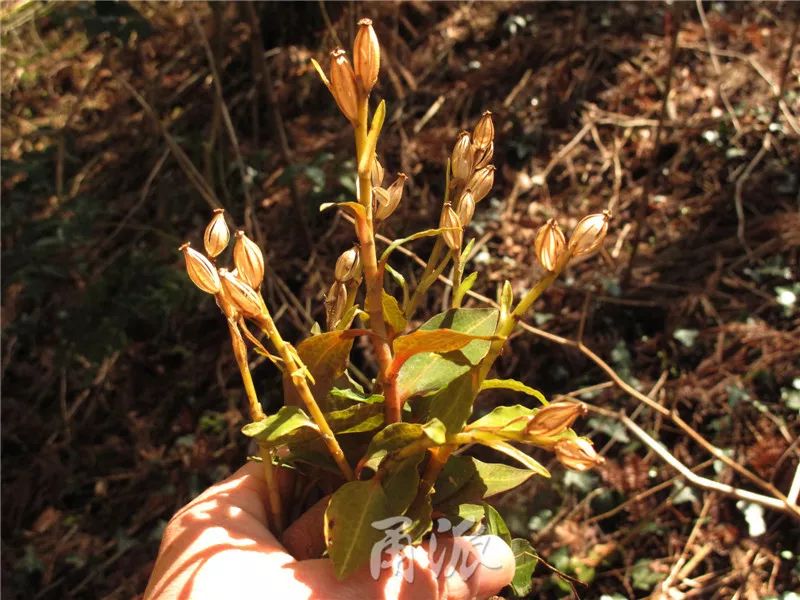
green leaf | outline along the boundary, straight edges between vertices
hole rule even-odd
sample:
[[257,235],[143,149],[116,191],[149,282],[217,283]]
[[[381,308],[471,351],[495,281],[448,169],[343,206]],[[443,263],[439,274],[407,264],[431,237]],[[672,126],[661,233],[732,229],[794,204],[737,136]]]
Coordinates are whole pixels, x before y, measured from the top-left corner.
[[386,105],[385,100],[381,100],[373,115],[371,126],[368,132],[366,142],[362,151],[361,160],[358,167],[358,173],[369,173],[370,169],[370,161],[374,158],[377,142],[379,136],[385,119],[386,109]]
[[340,403],[349,401],[350,402],[372,404],[380,402],[383,402],[384,398],[381,394],[373,394],[367,397],[363,391],[359,392],[358,390],[347,388],[341,388],[333,387],[329,394],[332,399]]
[[259,443],[267,445],[279,445],[286,442],[291,435],[301,428],[307,428],[318,432],[317,426],[303,410],[295,406],[284,406],[275,414],[258,421],[247,424],[241,429],[244,435],[255,438]]
[[[413,396],[432,392],[441,389],[479,363],[489,350],[490,342],[476,339],[458,350],[443,355],[430,352],[421,353],[413,356],[405,362],[400,370],[397,383],[399,397],[404,400]],[[454,309],[436,315],[421,326],[419,330],[434,330],[442,327],[468,334],[487,336],[494,334],[497,325],[498,313],[496,309]]]
[[513,593],[518,597],[524,597],[531,593],[532,585],[532,578],[539,559],[534,549],[528,540],[520,538],[516,538],[511,540],[511,548],[515,558],[515,572],[511,584]]
[[548,405],[548,402],[542,393],[537,390],[518,381],[513,379],[487,379],[482,383],[480,391],[484,391],[490,389],[507,389],[524,393],[537,399],[544,405]]
[[492,340],[491,336],[484,336],[465,333],[450,329],[437,329],[435,330],[418,330],[406,335],[396,338],[393,344],[396,363],[401,364],[413,355],[423,353],[446,353],[460,349],[475,340]]
[[475,395],[475,390],[477,372],[471,370],[452,381],[448,386],[439,391],[432,397],[428,414],[428,418],[437,418],[443,423],[449,433],[455,434],[461,431],[472,412]]
[[338,434],[359,433],[376,429],[382,425],[384,421],[384,406],[380,403],[359,403],[344,409],[330,412],[325,414],[327,422],[333,431]]
[[463,279],[456,291],[453,297],[453,302],[456,302],[460,303],[463,298],[472,287],[477,279],[478,274],[477,272],[473,272]]
[[395,297],[383,290],[382,299],[383,314],[385,320],[396,334],[401,334],[405,329],[407,325],[407,320]]
[[505,454],[510,457],[515,459],[529,469],[545,477],[550,478],[550,473],[544,466],[524,452],[504,441],[479,441],[480,444],[485,445]]
[[412,504],[411,508],[407,511],[406,516],[410,518],[412,522],[408,530],[408,534],[413,544],[419,543],[426,534],[431,531],[433,523],[432,518],[432,507],[430,495],[427,495],[422,502]]
[[372,523],[390,516],[389,504],[383,489],[378,481],[354,481],[346,483],[333,494],[325,514],[324,529],[326,543],[336,576],[341,580],[366,563],[374,546],[383,537],[383,533],[372,526]]
[[510,546],[511,544],[511,536],[507,526],[504,520],[497,510],[488,503],[483,503],[485,513],[487,530],[488,533],[499,537]]
[[466,503],[462,503],[455,506],[452,512],[448,511],[447,516],[451,522],[457,523],[458,522],[469,521],[477,525],[482,521],[485,516],[485,510],[483,504]]
[[388,501],[389,511],[392,515],[403,515],[409,507],[417,494],[420,479],[418,471],[418,466],[425,454],[421,452],[402,461],[383,478],[382,484]]
[[445,231],[450,230],[447,228],[438,228],[436,229],[429,229],[415,233],[409,236],[395,240],[385,249],[380,258],[380,262],[384,264],[387,262],[389,257],[394,250],[408,242],[427,237],[433,237],[439,235]]
[[444,425],[439,421],[435,419],[425,424],[400,422],[390,424],[374,436],[364,456],[364,466],[376,470],[384,457],[405,447],[412,443],[422,440],[430,441],[429,448],[444,444],[446,440]]
[[465,456],[451,456],[436,481],[433,502],[436,507],[450,506],[455,504],[477,502],[481,500],[517,487],[526,481],[536,473],[532,470],[513,467],[500,463],[485,463],[473,457]]
[[532,409],[521,405],[513,405],[511,406],[500,406],[495,408],[489,413],[467,425],[466,429],[471,430],[491,430],[520,431],[525,428],[529,419],[536,414],[536,409]]
[[[305,365],[315,381],[310,386],[313,396],[323,411],[328,409],[327,402],[327,397],[333,386],[335,380],[342,376],[345,370],[353,343],[353,337],[348,332],[338,331],[330,331],[305,339],[296,348],[297,354]],[[284,397],[284,402],[287,406],[302,405],[302,401],[287,374],[283,379]]]

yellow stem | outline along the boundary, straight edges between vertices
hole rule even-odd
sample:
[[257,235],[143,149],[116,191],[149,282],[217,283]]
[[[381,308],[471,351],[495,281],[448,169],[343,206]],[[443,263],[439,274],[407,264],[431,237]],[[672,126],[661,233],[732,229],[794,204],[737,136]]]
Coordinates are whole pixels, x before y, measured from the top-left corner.
[[305,374],[299,371],[303,365],[297,362],[287,343],[283,339],[268,312],[265,312],[256,319],[258,324],[270,340],[283,360],[286,367],[286,373],[295,387],[309,414],[317,426],[323,440],[346,480],[350,481],[354,479],[353,471],[327,422],[308,385]]
[[272,453],[270,449],[261,447],[259,453],[263,461],[265,480],[267,484],[268,492],[268,496],[271,512],[271,517],[270,521],[273,530],[278,536],[284,531],[284,523],[283,512],[280,494],[279,484],[277,480],[276,471],[272,461]]
[[382,304],[383,282],[383,271],[378,266],[372,214],[372,188],[370,176],[371,161],[362,161],[362,154],[366,149],[369,113],[368,106],[368,96],[362,95],[359,101],[359,112],[355,130],[355,137],[357,157],[357,164],[367,166],[358,172],[358,184],[359,200],[365,209],[365,217],[356,218],[356,233],[360,243],[360,253],[366,287],[365,309],[369,317],[369,325],[375,335],[370,337],[379,365],[381,386],[385,400],[385,420],[387,424],[400,421],[401,415],[401,408],[396,389],[396,379],[389,375],[392,362],[392,351],[388,339]]

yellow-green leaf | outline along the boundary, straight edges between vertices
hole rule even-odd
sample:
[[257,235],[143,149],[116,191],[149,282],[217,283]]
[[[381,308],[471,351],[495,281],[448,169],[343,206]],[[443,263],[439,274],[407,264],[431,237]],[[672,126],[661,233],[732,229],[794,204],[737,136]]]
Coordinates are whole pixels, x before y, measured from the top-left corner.
[[[458,350],[445,354],[427,352],[415,355],[408,359],[400,370],[397,383],[399,397],[404,400],[416,395],[425,394],[443,388],[481,362],[491,343],[477,338]],[[436,315],[421,326],[419,330],[432,330],[440,328],[447,328],[465,333],[483,336],[489,336],[495,332],[498,319],[498,310],[477,308],[475,309],[454,309]]]
[[326,543],[336,577],[341,580],[368,562],[373,547],[383,538],[384,532],[374,527],[372,523],[391,516],[387,499],[379,481],[354,481],[346,483],[333,494],[325,513],[324,530]]
[[532,587],[532,578],[539,559],[534,549],[528,540],[520,538],[514,538],[511,542],[511,548],[515,558],[515,572],[511,584],[512,590],[517,597],[526,597],[530,594]]
[[475,502],[512,489],[522,484],[536,473],[528,469],[521,469],[500,463],[485,463],[473,457],[465,456],[451,456],[437,479],[433,499],[434,505],[438,508],[464,503]]
[[537,461],[521,450],[504,441],[496,440],[498,441],[479,441],[480,444],[490,447],[516,460],[524,466],[538,474],[548,478],[550,477],[549,471]]
[[528,422],[536,413],[536,409],[532,409],[521,405],[514,405],[510,406],[499,406],[495,408],[489,413],[466,426],[466,430],[491,430],[520,431],[525,428]]
[[358,168],[358,173],[369,173],[370,167],[370,161],[374,158],[377,142],[379,136],[385,119],[386,109],[386,105],[385,100],[381,100],[373,116],[372,122],[369,130],[364,148],[362,149],[361,158]]
[[535,389],[519,381],[512,379],[485,379],[481,385],[480,391],[484,391],[490,389],[506,389],[524,393],[535,398],[544,405],[548,405],[548,402],[542,393]]
[[384,318],[391,328],[396,334],[400,334],[405,330],[407,323],[406,318],[395,297],[383,290],[382,301]]
[[[353,337],[345,331],[332,331],[313,336],[302,341],[296,348],[297,354],[307,368],[313,379],[314,383],[310,385],[312,393],[317,402],[323,410],[327,410],[327,397],[336,379],[344,373],[353,343]],[[284,375],[284,403],[289,406],[303,404],[289,378]]]
[[432,331],[418,330],[406,335],[396,338],[393,344],[395,356],[395,364],[402,364],[413,355],[428,352],[443,354],[460,349],[475,340],[492,340],[491,336],[469,334],[450,329],[437,329]]
[[249,423],[242,428],[244,435],[255,438],[258,442],[267,445],[278,445],[286,442],[290,436],[302,428],[318,431],[317,426],[303,410],[295,406],[285,406],[280,408],[278,412],[261,420]]

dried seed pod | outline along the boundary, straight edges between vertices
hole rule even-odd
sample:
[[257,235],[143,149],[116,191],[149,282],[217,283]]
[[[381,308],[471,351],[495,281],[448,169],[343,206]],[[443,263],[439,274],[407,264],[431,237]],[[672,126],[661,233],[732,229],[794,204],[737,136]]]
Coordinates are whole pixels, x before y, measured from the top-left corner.
[[494,145],[492,141],[486,148],[480,149],[476,149],[474,152],[474,169],[478,170],[490,165],[493,157]]
[[359,29],[355,37],[353,49],[354,63],[354,70],[362,89],[368,94],[377,82],[380,65],[380,48],[378,40],[370,19],[364,18],[358,21]]
[[226,298],[234,307],[244,315],[250,317],[256,317],[267,311],[263,300],[260,294],[256,291],[247,283],[226,269],[223,268],[219,270],[219,275]]
[[554,449],[557,459],[565,466],[570,469],[578,471],[584,471],[601,464],[605,462],[603,457],[597,454],[590,440],[583,438],[577,438],[559,441],[555,444]]
[[230,320],[237,321],[240,315],[240,313],[227,296],[223,287],[221,287],[219,293],[215,297],[217,305],[225,316]]
[[443,208],[440,220],[440,228],[447,228],[447,231],[442,232],[442,238],[445,243],[450,249],[458,251],[461,247],[463,235],[462,225],[457,213],[453,210],[451,205],[448,202]]
[[601,213],[589,215],[581,219],[576,226],[569,240],[568,247],[572,256],[580,256],[590,254],[600,247],[606,235],[611,214],[609,210],[605,210]]
[[391,197],[387,189],[380,187],[373,187],[373,219],[378,222],[381,221],[390,215],[395,209],[397,205],[393,206]]
[[376,154],[372,163],[370,172],[372,185],[377,187],[382,185],[384,177],[384,170],[381,164],[378,159]]
[[346,52],[343,49],[339,48],[331,52],[332,61],[331,66],[330,88],[336,102],[343,114],[352,122],[357,121],[358,111],[358,95],[355,74],[351,65],[346,56]]
[[535,416],[530,420],[525,429],[525,433],[533,436],[550,437],[555,436],[561,433],[573,424],[577,417],[585,415],[588,412],[586,406],[580,403],[572,402],[555,402],[544,407],[538,410]]
[[401,200],[405,181],[407,180],[407,176],[403,173],[398,173],[396,180],[385,190],[386,194],[381,197],[386,202],[380,201],[376,204],[375,219],[381,221],[389,217],[397,208]]
[[189,241],[178,248],[184,255],[187,273],[194,284],[203,291],[212,294],[216,294],[220,291],[221,287],[220,279],[216,269],[209,259],[201,253],[191,248]]
[[537,258],[543,267],[548,271],[554,271],[565,250],[566,244],[565,236],[559,227],[555,219],[551,217],[540,229],[535,239],[534,246],[535,253]]
[[493,165],[488,165],[475,171],[470,180],[467,186],[472,192],[476,204],[486,197],[491,190],[494,182],[495,168]]
[[473,197],[473,193],[469,190],[466,190],[461,196],[458,203],[457,214],[462,227],[466,227],[471,223],[475,210],[475,202]]
[[343,315],[347,300],[347,289],[343,282],[335,281],[329,290],[325,300],[326,318],[327,328],[330,330],[334,328]]
[[340,282],[344,283],[349,281],[356,276],[360,268],[360,257],[358,249],[354,247],[342,253],[337,260],[335,267],[335,279]]
[[247,237],[243,231],[239,231],[235,234],[236,240],[233,250],[233,260],[239,276],[241,279],[254,289],[258,289],[263,281],[265,268],[263,255],[258,245]]
[[214,258],[218,256],[228,245],[230,238],[230,233],[224,215],[224,209],[214,209],[212,218],[205,229],[204,238],[204,247],[209,257]]
[[472,142],[478,149],[483,150],[487,148],[493,141],[494,137],[494,127],[490,111],[485,111],[473,130]]
[[450,167],[452,175],[454,180],[463,182],[469,179],[472,173],[473,159],[473,149],[470,138],[470,134],[463,130],[459,135],[452,151]]

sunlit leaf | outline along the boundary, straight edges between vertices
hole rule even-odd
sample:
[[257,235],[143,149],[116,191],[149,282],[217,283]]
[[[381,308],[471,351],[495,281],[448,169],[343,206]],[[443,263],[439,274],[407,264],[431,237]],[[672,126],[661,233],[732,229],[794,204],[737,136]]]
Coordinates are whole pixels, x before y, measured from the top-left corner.
[[513,379],[485,379],[481,385],[481,392],[490,389],[506,389],[524,393],[537,399],[544,405],[548,405],[548,402],[542,393],[537,390],[518,381]]
[[474,370],[470,370],[451,382],[432,397],[428,413],[428,418],[437,418],[444,424],[448,432],[455,434],[461,431],[472,412],[475,395],[476,380],[477,374]]
[[405,330],[407,323],[406,318],[395,297],[389,294],[384,289],[382,297],[382,302],[384,319],[389,325],[395,334],[400,334]]
[[521,469],[500,463],[486,463],[470,456],[451,456],[437,479],[433,499],[434,505],[438,507],[464,503],[477,502],[481,500],[517,487],[537,473],[528,469]]
[[[315,383],[310,385],[312,393],[317,402],[323,410],[327,409],[327,397],[336,379],[343,375],[345,370],[353,343],[353,337],[346,332],[340,331],[331,331],[305,339],[296,348],[298,355],[312,376]],[[284,390],[284,402],[287,406],[302,405],[300,397],[288,377],[284,376],[283,386]]]
[[490,340],[492,336],[484,336],[460,332],[455,330],[447,329],[438,329],[434,330],[418,330],[406,335],[396,338],[393,344],[395,355],[395,363],[400,364],[404,363],[407,359],[416,354],[433,352],[442,354],[454,351],[462,348],[474,340]]
[[521,450],[506,442],[500,441],[481,441],[480,443],[503,453],[516,460],[527,468],[545,477],[549,478],[550,474],[548,470],[537,461]]
[[488,503],[483,503],[485,514],[487,533],[498,536],[510,546],[511,544],[511,538],[509,530],[504,520],[497,510]]
[[424,424],[400,422],[390,424],[374,436],[364,456],[364,466],[376,470],[385,456],[419,440],[428,440],[430,447],[441,445],[446,441],[444,425],[439,421],[435,419]]
[[520,538],[516,538],[511,540],[511,548],[515,558],[515,572],[511,584],[513,593],[518,597],[524,597],[531,593],[532,585],[532,578],[539,559],[537,554],[528,540]]
[[325,514],[324,531],[328,552],[338,579],[343,579],[367,562],[373,547],[383,536],[383,532],[373,527],[371,523],[391,516],[387,499],[383,489],[377,480],[355,481],[346,483],[333,494]]
[[490,412],[482,417],[468,424],[466,429],[471,430],[479,430],[484,429],[491,430],[520,431],[525,428],[530,418],[536,414],[536,409],[532,409],[521,405],[514,405],[510,406],[499,406],[495,408]]
[[[400,370],[397,383],[398,393],[401,399],[438,390],[444,387],[479,363],[489,349],[490,342],[482,340],[474,340],[460,349],[443,355],[431,352],[427,352],[413,356],[405,362]],[[431,330],[441,328],[446,328],[464,333],[483,336],[489,336],[494,333],[497,325],[498,313],[495,309],[455,309],[436,315],[420,327],[420,330]]]
[[325,414],[328,424],[335,433],[340,434],[356,433],[375,430],[384,423],[384,408],[382,403],[359,403],[344,409],[330,412]]
[[242,428],[244,435],[255,438],[259,443],[267,445],[278,445],[286,442],[288,438],[298,430],[304,428],[314,431],[318,431],[317,427],[307,414],[297,406],[285,406],[280,408],[277,413],[259,421],[249,423]]

